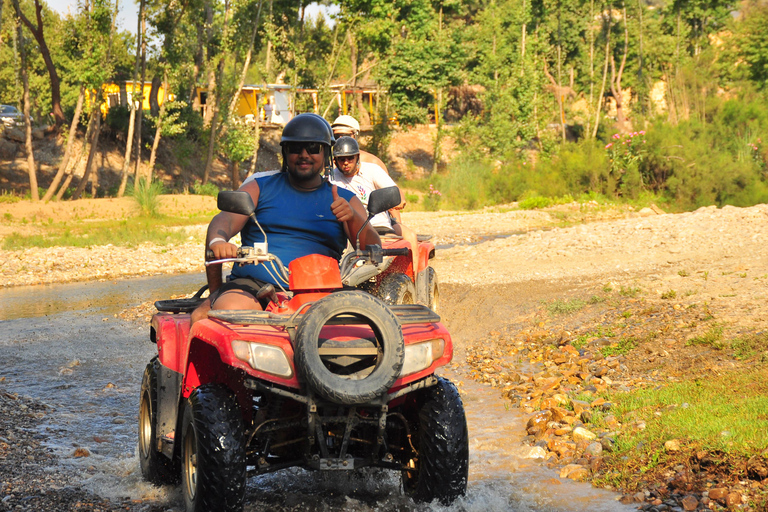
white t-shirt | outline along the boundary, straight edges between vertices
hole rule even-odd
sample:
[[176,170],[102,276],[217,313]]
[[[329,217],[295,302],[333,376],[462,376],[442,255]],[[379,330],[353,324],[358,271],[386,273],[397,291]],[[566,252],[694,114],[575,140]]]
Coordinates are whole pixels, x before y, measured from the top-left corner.
[[[355,193],[367,209],[369,194],[374,190],[387,187],[396,186],[395,182],[391,178],[384,169],[373,163],[361,162],[360,169],[357,174],[350,178],[346,177],[338,168],[334,168],[331,175],[331,183],[351,191]],[[392,229],[392,225],[388,212],[383,212],[374,216],[371,221],[371,225],[376,228],[380,227]]]

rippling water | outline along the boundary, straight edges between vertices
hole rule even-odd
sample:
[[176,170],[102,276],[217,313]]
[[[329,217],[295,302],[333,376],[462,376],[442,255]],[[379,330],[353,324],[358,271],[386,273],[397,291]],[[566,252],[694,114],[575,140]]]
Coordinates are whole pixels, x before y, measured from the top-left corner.
[[[104,497],[125,497],[161,504],[173,511],[183,510],[179,489],[169,487],[155,488],[141,481],[136,454],[137,436],[138,396],[144,366],[157,351],[148,339],[148,327],[115,320],[113,314],[126,307],[196,290],[202,283],[201,275],[182,275],[104,282],[16,288],[0,291],[0,372],[5,389],[40,400],[52,406],[42,427],[63,468],[76,474],[84,487]],[[358,474],[327,474],[291,469],[249,480],[246,511],[396,511],[409,510],[460,511],[627,511],[635,509],[618,504],[615,493],[593,489],[590,485],[557,478],[557,472],[524,457],[528,449],[521,445],[525,419],[517,409],[508,409],[497,391],[457,375],[443,374],[455,381],[461,381],[470,434],[470,475],[467,495],[448,508],[437,505],[417,506],[401,494],[398,474],[375,469]],[[86,448],[91,456],[74,458],[76,448]]]

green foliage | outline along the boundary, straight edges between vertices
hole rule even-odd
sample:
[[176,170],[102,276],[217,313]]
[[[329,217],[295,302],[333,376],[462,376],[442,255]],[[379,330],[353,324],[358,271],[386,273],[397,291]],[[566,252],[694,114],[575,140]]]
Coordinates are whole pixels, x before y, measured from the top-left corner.
[[442,197],[442,193],[430,184],[427,192],[425,193],[423,202],[424,206],[427,211],[436,211],[439,209],[440,203]]
[[141,178],[133,187],[132,195],[137,204],[142,216],[155,218],[160,216],[159,210],[160,204],[160,200],[159,195],[163,193],[163,185],[156,181],[151,183]]
[[196,182],[193,186],[193,192],[198,195],[205,195],[215,197],[217,197],[220,190],[215,184],[209,182],[204,185]]
[[650,452],[663,452],[663,443],[674,437],[684,444],[688,441],[695,442],[697,449],[749,457],[768,447],[768,420],[765,416],[765,409],[768,405],[768,390],[766,386],[768,369],[762,368],[737,372],[729,372],[726,376],[710,375],[706,378],[637,390],[629,393],[612,393],[606,398],[614,404],[614,413],[620,422],[644,421],[645,429],[629,429],[617,439],[615,460],[619,460],[630,453],[633,464],[645,460]]
[[229,128],[219,146],[222,153],[232,162],[242,162],[253,154],[255,131],[249,126],[239,123],[233,123]]
[[[3,250],[15,250],[34,247],[40,248],[55,247],[85,247],[110,245],[134,247],[144,242],[150,242],[160,245],[180,244],[188,241],[190,235],[186,229],[168,229],[170,219],[162,218],[139,217],[126,220],[94,223],[90,222],[86,225],[72,226],[72,222],[68,226],[56,225],[46,228],[47,234],[27,236],[14,233],[4,238],[2,245]],[[183,225],[204,222],[200,217],[183,222],[177,221]]]
[[723,326],[719,324],[715,324],[705,333],[699,336],[694,337],[688,340],[686,344],[689,345],[702,345],[711,347],[719,350],[724,348],[725,346],[723,342]]
[[616,343],[600,348],[601,354],[606,357],[613,356],[621,355],[625,355],[637,346],[634,338],[622,338]]
[[586,301],[579,299],[566,300],[562,299],[557,299],[547,304],[547,309],[549,313],[554,315],[565,314],[571,314],[582,309],[587,305]]

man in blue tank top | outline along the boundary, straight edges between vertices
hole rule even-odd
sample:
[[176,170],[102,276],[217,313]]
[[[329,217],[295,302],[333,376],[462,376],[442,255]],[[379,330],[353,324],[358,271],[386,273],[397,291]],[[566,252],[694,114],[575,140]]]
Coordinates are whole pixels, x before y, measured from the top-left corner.
[[[354,245],[354,236],[367,219],[366,210],[354,193],[330,184],[321,176],[325,166],[330,159],[333,136],[330,126],[322,117],[314,114],[302,114],[292,119],[284,128],[281,140],[283,163],[281,171],[246,180],[239,190],[249,192],[256,207],[256,215],[268,238],[270,252],[276,255],[286,267],[295,259],[310,254],[321,254],[339,259],[349,239]],[[267,284],[277,285],[276,276],[263,265],[234,266],[231,280],[222,284],[221,265],[208,265],[206,272],[211,295],[192,313],[192,323],[205,318],[210,309],[262,309],[257,293]],[[221,211],[212,220],[208,227],[206,244],[216,259],[237,257],[237,247],[228,241],[239,232],[244,246],[265,241],[259,228],[246,216]],[[368,224],[360,235],[361,248],[371,244],[380,244],[379,235]]]

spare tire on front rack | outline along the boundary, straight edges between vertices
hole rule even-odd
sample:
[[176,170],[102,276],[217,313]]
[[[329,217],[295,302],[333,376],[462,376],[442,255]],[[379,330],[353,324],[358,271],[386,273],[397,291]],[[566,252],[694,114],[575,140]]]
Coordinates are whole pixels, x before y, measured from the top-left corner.
[[[327,400],[340,404],[351,405],[369,403],[385,394],[400,375],[404,360],[404,343],[401,325],[394,313],[379,299],[361,291],[339,291],[331,294],[319,300],[307,310],[297,328],[295,340],[295,359],[297,373],[309,388]],[[335,326],[344,326],[344,336],[336,337]],[[349,336],[350,326],[358,326],[354,335]]]

